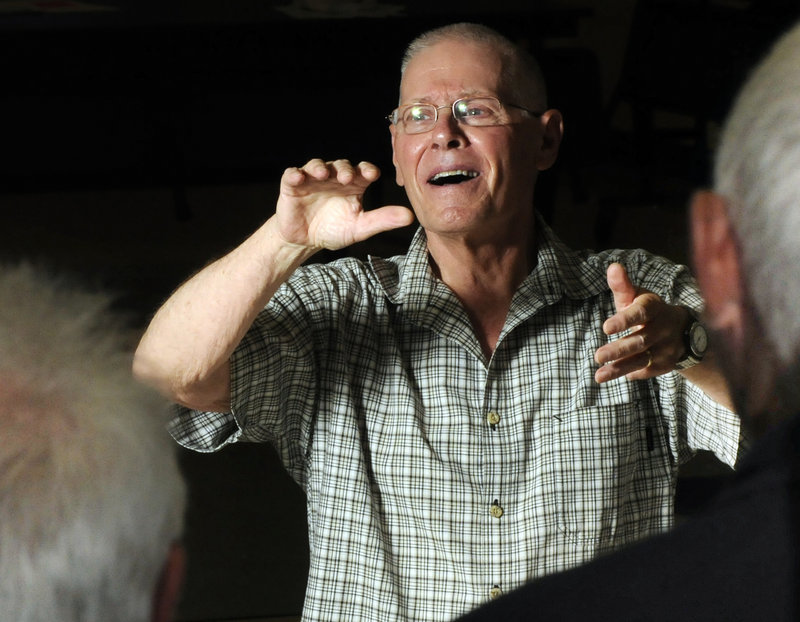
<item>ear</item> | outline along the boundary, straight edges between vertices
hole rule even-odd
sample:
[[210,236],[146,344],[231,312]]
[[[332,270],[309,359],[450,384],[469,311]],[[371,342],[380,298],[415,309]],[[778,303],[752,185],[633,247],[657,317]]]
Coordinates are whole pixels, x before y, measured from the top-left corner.
[[545,170],[551,167],[555,163],[563,135],[563,118],[560,112],[554,109],[550,109],[543,113],[539,120],[542,126],[542,140],[536,161],[538,170]]
[[392,161],[395,168],[396,180],[397,185],[402,187],[404,184],[404,179],[399,167],[398,166],[396,157],[395,153],[396,147],[396,128],[394,124],[390,124],[389,129],[391,137],[392,155]]
[[153,599],[152,622],[169,622],[173,620],[174,614],[179,598],[185,574],[186,558],[185,550],[181,544],[174,542],[170,549],[159,579]]
[[741,260],[737,238],[729,220],[725,199],[718,194],[708,191],[699,191],[692,198],[690,208],[692,251],[694,270],[706,303],[706,313],[711,327],[718,332],[724,333],[734,351],[742,351],[746,317],[745,296],[742,278]]

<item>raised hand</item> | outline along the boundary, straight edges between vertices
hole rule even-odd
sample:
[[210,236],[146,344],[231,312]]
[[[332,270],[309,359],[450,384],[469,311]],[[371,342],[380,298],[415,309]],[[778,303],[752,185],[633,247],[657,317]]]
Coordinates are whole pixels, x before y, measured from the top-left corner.
[[362,162],[355,166],[346,160],[326,162],[320,159],[312,159],[302,167],[286,169],[282,177],[276,212],[279,234],[286,242],[314,249],[338,249],[366,239],[380,232],[405,226],[413,222],[413,214],[408,208],[398,205],[386,206],[368,211],[363,211],[363,196],[366,188],[380,176],[379,168],[370,163]]
[[634,286],[630,280],[625,269],[621,264],[616,263],[609,266],[607,273],[608,284],[614,296],[617,313],[604,322],[603,331],[608,335],[616,335],[630,329],[630,333],[599,348],[595,354],[595,361],[601,365],[595,375],[596,382],[605,382],[624,376],[632,380],[644,379],[672,371],[685,350],[683,333],[689,321],[689,314],[686,308],[666,304],[657,294]]

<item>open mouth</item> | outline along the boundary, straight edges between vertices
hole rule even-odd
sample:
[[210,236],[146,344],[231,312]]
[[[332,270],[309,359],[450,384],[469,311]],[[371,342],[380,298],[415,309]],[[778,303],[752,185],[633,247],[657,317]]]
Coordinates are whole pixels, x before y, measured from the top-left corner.
[[434,185],[441,186],[453,184],[458,184],[475,178],[479,175],[476,171],[460,170],[453,170],[449,171],[444,171],[436,174],[427,181]]

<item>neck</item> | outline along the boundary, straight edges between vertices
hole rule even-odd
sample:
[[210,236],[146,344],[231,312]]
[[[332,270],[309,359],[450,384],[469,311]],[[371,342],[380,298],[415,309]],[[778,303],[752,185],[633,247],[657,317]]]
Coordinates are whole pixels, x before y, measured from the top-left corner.
[[471,321],[477,337],[487,358],[493,353],[506,318],[514,293],[531,270],[535,262],[535,245],[532,227],[530,232],[522,239],[500,242],[476,242],[463,238],[444,237],[428,234],[428,247],[434,272],[438,278],[448,286],[460,300]]
[[426,230],[428,248],[437,277],[454,289],[477,287],[490,287],[494,289],[515,289],[532,269],[536,261],[534,221],[531,219],[508,228],[501,233],[489,234],[483,231],[476,233],[441,234]]
[[535,259],[529,256],[528,248],[509,246],[500,247],[494,246],[442,245],[434,244],[429,246],[432,265],[437,277],[453,289],[457,291],[474,288],[501,290],[515,290],[529,272]]

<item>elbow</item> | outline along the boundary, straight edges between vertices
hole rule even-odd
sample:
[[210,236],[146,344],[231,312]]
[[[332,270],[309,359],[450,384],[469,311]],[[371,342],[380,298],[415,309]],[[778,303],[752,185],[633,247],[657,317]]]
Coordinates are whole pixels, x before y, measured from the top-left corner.
[[230,412],[230,368],[227,362],[215,370],[209,373],[190,371],[183,373],[171,373],[160,366],[154,361],[143,356],[135,355],[133,362],[133,375],[139,381],[150,386],[174,403],[198,411],[221,412]]
[[132,363],[132,375],[136,380],[145,385],[149,386],[171,400],[175,401],[174,383],[162,367],[158,364],[157,360],[143,352],[140,346],[135,352]]
[[151,387],[171,401],[194,410],[205,411],[230,412],[230,362],[226,360],[215,368],[204,368],[172,360],[168,357],[154,353],[141,343],[134,354],[132,365],[132,374],[138,381]]

